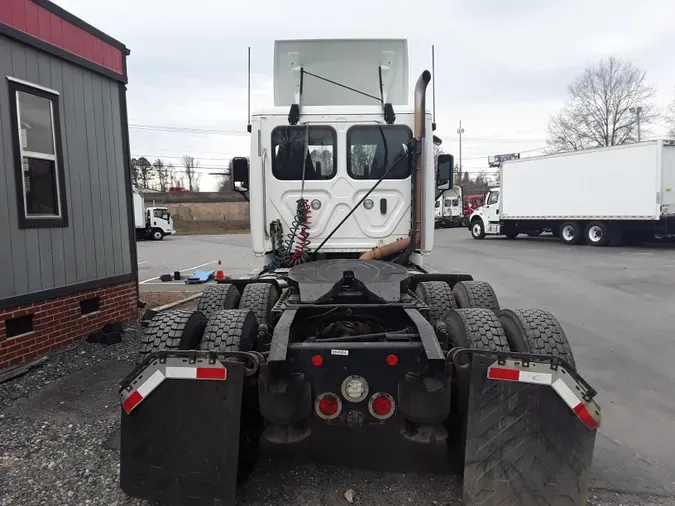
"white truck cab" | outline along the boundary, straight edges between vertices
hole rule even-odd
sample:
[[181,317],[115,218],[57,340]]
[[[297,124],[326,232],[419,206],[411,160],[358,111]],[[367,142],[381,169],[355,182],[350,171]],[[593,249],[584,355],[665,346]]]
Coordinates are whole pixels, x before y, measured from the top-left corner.
[[[415,135],[415,108],[409,103],[407,41],[403,39],[375,39],[357,40],[323,39],[275,41],[275,106],[253,114],[250,123],[251,145],[249,167],[241,157],[233,161],[234,188],[247,194],[250,204],[250,220],[253,252],[267,264],[273,263],[282,248],[300,258],[304,254],[319,247],[324,256],[349,253],[356,255],[375,248],[405,240],[410,235],[413,218],[421,227],[411,259],[418,265],[422,263],[422,256],[432,250],[434,238],[434,205],[437,190],[432,137],[432,116],[426,109],[421,122],[428,133],[419,147],[419,186],[412,180],[415,169],[408,161],[408,145]],[[413,187],[419,202],[419,208],[413,217]]]
[[501,233],[500,218],[500,187],[495,187],[490,189],[485,199],[485,204],[474,211],[471,215],[469,220],[471,233],[474,238],[480,239],[488,235],[497,235]]
[[167,235],[175,234],[173,221],[167,207],[145,207],[144,197],[139,192],[134,192],[133,197],[134,216],[135,220],[136,236],[137,240],[149,239],[156,240],[161,240]]

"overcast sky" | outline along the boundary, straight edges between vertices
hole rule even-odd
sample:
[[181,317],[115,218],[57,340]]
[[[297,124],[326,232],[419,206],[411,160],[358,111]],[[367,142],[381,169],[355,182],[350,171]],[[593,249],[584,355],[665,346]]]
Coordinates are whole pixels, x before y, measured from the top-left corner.
[[[272,74],[274,40],[296,38],[408,38],[411,84],[425,68],[431,68],[431,44],[436,46],[437,135],[444,139],[444,148],[457,156],[458,142],[456,131],[460,119],[464,128],[463,154],[465,170],[476,171],[487,167],[487,155],[516,152],[534,155],[545,143],[548,116],[560,109],[566,97],[566,86],[587,66],[613,54],[629,60],[647,72],[649,82],[659,88],[656,104],[664,108],[672,98],[675,81],[675,3],[671,0],[560,0],[498,0],[450,1],[346,0],[323,2],[304,0],[191,0],[55,0],[61,6],[130,47],[128,96],[132,155],[178,163],[180,155],[188,153],[201,160],[201,166],[223,167],[231,157],[248,155],[248,136],[246,132],[246,47],[252,46],[252,109],[273,105]],[[197,129],[203,132],[170,132],[137,127],[143,125]],[[653,126],[653,135],[664,134],[665,128]]]

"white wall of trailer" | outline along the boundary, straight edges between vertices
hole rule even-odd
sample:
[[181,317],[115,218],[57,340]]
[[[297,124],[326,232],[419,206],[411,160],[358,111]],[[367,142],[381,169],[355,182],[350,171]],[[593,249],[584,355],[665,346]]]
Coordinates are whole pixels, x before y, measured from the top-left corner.
[[675,215],[675,141],[670,145],[664,147],[662,153],[662,213],[665,215]]
[[501,176],[501,219],[611,219],[650,220],[659,218],[662,192],[661,152],[664,148],[659,140],[641,143],[523,159],[504,163]]

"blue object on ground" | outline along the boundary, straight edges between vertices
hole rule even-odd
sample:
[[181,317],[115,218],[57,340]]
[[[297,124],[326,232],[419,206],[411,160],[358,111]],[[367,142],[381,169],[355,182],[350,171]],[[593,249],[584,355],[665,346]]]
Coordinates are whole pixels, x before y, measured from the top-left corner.
[[205,283],[215,275],[215,271],[210,271],[196,270],[192,275],[185,279],[185,283],[188,284]]

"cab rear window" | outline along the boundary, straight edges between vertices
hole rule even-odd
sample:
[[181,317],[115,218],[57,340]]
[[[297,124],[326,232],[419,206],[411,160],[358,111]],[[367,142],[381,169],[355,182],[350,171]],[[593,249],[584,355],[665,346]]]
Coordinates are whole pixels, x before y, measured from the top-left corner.
[[272,133],[272,173],[277,180],[302,180],[304,175],[304,180],[322,180],[334,178],[337,171],[337,137],[335,132],[332,128],[325,126],[282,126],[274,129]]

